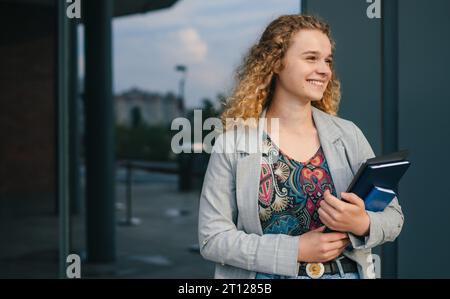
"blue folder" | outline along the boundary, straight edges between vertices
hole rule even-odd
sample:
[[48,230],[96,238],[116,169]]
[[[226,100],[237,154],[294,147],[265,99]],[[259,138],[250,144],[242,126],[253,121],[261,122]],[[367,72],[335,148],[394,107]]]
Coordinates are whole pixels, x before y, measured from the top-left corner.
[[376,212],[383,211],[390,203],[396,195],[396,193],[392,190],[375,186],[374,186],[367,196],[364,198],[365,208],[366,210]]

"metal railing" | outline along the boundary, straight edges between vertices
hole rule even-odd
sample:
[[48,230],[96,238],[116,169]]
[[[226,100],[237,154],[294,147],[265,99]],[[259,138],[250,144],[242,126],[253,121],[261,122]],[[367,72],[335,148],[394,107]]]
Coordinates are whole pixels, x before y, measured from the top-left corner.
[[198,168],[194,169],[193,164],[193,159],[181,156],[178,162],[153,162],[134,160],[121,160],[116,164],[120,167],[125,167],[126,171],[126,180],[125,178],[126,189],[125,218],[118,223],[125,226],[135,226],[140,224],[141,220],[133,216],[132,188],[133,182],[133,170],[141,170],[149,172],[154,172],[168,174],[177,174],[179,180],[178,187],[179,191],[191,191],[193,186],[192,178],[202,178],[205,171]]

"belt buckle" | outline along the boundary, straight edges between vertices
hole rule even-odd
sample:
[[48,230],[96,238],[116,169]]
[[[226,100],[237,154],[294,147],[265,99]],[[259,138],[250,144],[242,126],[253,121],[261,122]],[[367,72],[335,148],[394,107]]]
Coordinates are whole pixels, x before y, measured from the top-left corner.
[[324,263],[307,263],[306,268],[306,272],[309,277],[313,279],[317,279],[323,276],[324,272],[325,272],[325,268],[323,264]]

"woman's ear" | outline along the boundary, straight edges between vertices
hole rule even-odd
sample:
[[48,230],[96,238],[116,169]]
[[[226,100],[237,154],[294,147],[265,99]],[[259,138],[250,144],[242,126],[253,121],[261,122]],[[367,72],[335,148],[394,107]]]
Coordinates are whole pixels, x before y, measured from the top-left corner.
[[279,61],[275,63],[274,66],[273,70],[274,74],[275,74],[279,75],[278,74],[282,69],[282,63],[283,62]]

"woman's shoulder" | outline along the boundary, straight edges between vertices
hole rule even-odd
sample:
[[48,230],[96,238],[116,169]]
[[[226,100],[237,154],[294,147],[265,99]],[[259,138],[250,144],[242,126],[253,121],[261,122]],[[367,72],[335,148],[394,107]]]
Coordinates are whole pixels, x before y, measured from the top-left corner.
[[348,148],[349,155],[356,159],[358,167],[369,158],[373,158],[375,156],[374,152],[370,143],[363,132],[353,121],[347,120],[337,117],[335,117],[336,121],[341,123],[341,139],[346,147]]
[[353,139],[361,137],[360,135],[364,135],[359,127],[353,121],[339,117],[340,116],[334,116],[330,115],[331,118],[337,128],[339,129],[343,136]]
[[333,128],[337,130],[343,135],[347,136],[351,138],[357,137],[356,135],[362,134],[362,132],[360,128],[352,121],[347,119],[342,118],[342,117],[329,114],[319,109],[315,108],[313,109],[315,110],[317,115],[318,115],[322,118],[326,119],[329,124],[329,125],[333,126]]
[[337,116],[330,115],[316,108],[316,115],[321,122],[322,130],[326,132],[326,136],[333,139],[340,138],[346,148],[351,155],[358,157],[361,161],[373,157],[374,154],[369,142],[362,131],[353,121]]

